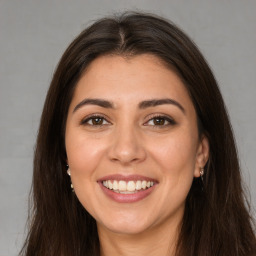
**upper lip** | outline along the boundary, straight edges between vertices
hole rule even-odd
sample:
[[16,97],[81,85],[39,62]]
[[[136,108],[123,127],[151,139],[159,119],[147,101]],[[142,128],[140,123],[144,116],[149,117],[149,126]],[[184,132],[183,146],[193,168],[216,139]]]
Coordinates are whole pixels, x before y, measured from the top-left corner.
[[142,180],[148,181],[152,181],[157,183],[157,181],[156,179],[145,176],[139,175],[133,174],[135,175],[126,175],[118,174],[115,174],[111,175],[105,176],[99,179],[98,178],[98,182],[102,182],[108,180],[114,180],[121,181],[119,180],[126,181],[135,181],[139,180],[144,181]]

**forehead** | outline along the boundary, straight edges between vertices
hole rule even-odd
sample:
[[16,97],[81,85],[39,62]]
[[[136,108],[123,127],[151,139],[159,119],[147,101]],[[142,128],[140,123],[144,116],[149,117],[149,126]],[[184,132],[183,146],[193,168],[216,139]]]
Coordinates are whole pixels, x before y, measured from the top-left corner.
[[122,104],[137,101],[147,100],[151,98],[157,98],[170,97],[181,102],[181,103],[186,104],[193,108],[193,106],[186,88],[177,74],[157,57],[149,54],[142,54],[144,55],[131,56],[127,57],[112,55],[102,56],[96,59],[89,65],[77,84],[73,100],[78,101],[86,97],[91,98],[106,98],[118,104]]

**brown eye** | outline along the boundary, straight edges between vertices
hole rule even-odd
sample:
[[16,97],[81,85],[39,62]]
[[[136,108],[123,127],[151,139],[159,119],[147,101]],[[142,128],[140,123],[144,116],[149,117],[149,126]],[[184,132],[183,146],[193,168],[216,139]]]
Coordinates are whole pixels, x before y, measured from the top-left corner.
[[103,120],[103,118],[95,117],[90,119],[92,120],[91,121],[92,125],[102,125],[103,123],[104,118]]
[[154,118],[153,121],[154,125],[165,125],[166,124],[166,120],[164,118],[158,117],[156,118]]
[[82,125],[95,126],[101,126],[109,124],[109,123],[104,117],[100,116],[92,116],[87,118],[81,122]]
[[167,116],[156,116],[149,119],[145,125],[154,127],[154,126],[156,127],[163,126],[165,127],[171,125],[175,125],[176,123],[173,119]]

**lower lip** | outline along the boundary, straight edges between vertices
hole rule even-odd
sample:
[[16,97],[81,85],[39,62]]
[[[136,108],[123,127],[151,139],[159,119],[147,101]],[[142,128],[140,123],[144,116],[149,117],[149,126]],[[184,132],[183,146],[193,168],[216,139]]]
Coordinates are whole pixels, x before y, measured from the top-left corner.
[[117,193],[112,190],[109,189],[104,186],[103,186],[102,182],[98,182],[101,188],[105,194],[106,195],[113,200],[119,203],[130,203],[137,202],[145,198],[150,195],[153,191],[155,187],[155,185],[145,190],[141,190],[135,193],[131,194],[125,194]]

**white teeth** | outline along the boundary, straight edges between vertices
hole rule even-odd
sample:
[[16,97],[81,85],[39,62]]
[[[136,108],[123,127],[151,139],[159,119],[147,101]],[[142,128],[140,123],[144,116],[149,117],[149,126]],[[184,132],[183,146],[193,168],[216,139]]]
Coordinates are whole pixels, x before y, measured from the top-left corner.
[[146,181],[142,181],[142,188],[145,189],[146,189],[147,183]]
[[109,179],[108,183],[108,187],[109,189],[113,189],[113,185],[111,181]]
[[[140,190],[143,187],[141,186],[141,181],[138,181],[136,182],[136,190]],[[153,183],[153,182],[152,182]],[[153,184],[152,184],[153,185]]]
[[118,187],[118,183],[115,179],[113,182],[113,190],[118,190],[119,186]]
[[135,182],[133,181],[129,181],[127,184],[127,191],[133,192],[133,190],[134,192],[136,187],[135,186]]
[[121,180],[120,181],[114,180],[106,180],[102,182],[103,186],[118,193],[127,194],[135,193],[142,189],[144,190],[149,188],[153,186],[155,182],[151,181],[147,181],[143,180],[144,181],[139,180],[135,181],[128,181],[128,182]]
[[121,180],[121,182],[120,180],[118,184],[119,188],[119,191],[126,191],[126,182]]
[[123,191],[114,191],[115,193],[126,194],[133,194],[138,192]]

